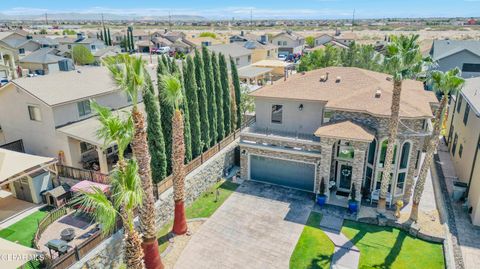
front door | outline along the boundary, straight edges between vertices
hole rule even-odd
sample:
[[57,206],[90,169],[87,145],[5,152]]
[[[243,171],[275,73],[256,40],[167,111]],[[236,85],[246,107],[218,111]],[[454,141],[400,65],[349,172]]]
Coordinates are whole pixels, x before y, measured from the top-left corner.
[[339,190],[348,192],[350,191],[352,176],[352,166],[346,163],[340,162],[338,162],[337,175],[337,185]]

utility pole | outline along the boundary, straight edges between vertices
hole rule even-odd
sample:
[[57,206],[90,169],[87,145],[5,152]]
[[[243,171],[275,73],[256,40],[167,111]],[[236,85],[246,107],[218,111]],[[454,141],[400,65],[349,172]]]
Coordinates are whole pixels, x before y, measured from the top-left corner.
[[48,25],[48,16],[46,12],[45,15],[45,25]]
[[250,26],[252,32],[253,30],[253,11],[251,8],[250,13]]
[[169,10],[169,30],[171,33],[172,30],[171,17],[171,13]]
[[102,27],[105,28],[104,21],[104,17],[103,13],[101,13],[101,17]]
[[353,32],[355,20],[355,7],[353,11],[352,22],[352,26],[351,31]]

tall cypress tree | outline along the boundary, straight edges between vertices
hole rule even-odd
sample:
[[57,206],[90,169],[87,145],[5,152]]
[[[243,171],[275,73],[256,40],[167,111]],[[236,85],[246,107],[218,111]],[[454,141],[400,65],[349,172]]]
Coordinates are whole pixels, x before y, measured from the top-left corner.
[[196,158],[198,156],[202,153],[201,130],[199,108],[197,92],[196,76],[194,63],[191,56],[187,56],[186,69],[184,75],[184,81],[186,97],[189,112],[190,128],[191,134],[192,158]]
[[198,102],[200,118],[201,125],[202,127],[201,132],[202,148],[205,150],[209,148],[210,142],[210,131],[208,115],[207,109],[208,105],[207,98],[205,78],[204,68],[202,57],[198,51],[199,50],[195,50],[194,62],[195,64],[195,75],[197,84],[198,92]]
[[103,31],[104,41],[105,45],[109,46],[108,45],[108,36],[107,31],[105,27],[103,27]]
[[232,57],[230,57],[230,61],[232,76],[232,80],[235,98],[236,118],[236,128],[233,129],[236,129],[241,128],[242,122],[242,115],[240,107],[241,99],[241,89],[240,82],[238,74],[237,66],[234,62]]
[[176,73],[180,74],[180,70],[177,64],[176,65],[176,61],[175,58],[172,57],[170,61],[170,66],[169,64],[170,70],[171,74]]
[[158,101],[155,97],[155,94],[152,82],[149,77],[147,80],[147,86],[143,92],[143,99],[147,116],[147,132],[148,146],[151,157],[151,161],[150,163],[152,174],[152,179],[155,184],[163,180],[167,174],[167,158],[166,156],[164,139],[161,122],[161,116]]
[[221,78],[219,66],[216,55],[213,51],[211,57],[214,80],[214,92],[216,103],[215,107],[217,116],[217,133],[218,135],[217,142],[221,141],[225,137],[223,107],[223,94],[221,82]]
[[162,55],[162,60],[164,65],[166,69],[170,72],[171,68],[170,66],[170,62],[168,58],[164,55]]
[[100,31],[100,38],[103,42],[104,40],[103,31]]
[[182,102],[181,109],[183,110],[184,120],[184,133],[185,153],[185,163],[191,162],[192,158],[192,141],[191,134],[189,109],[185,87],[185,74],[187,73],[186,68],[185,61],[182,65],[182,78],[181,80],[183,85],[182,89],[183,95],[184,97]]
[[171,174],[172,164],[172,125],[173,107],[169,103],[164,101],[162,92],[165,90],[161,79],[161,76],[169,73],[165,66],[163,66],[163,62],[159,60],[157,68],[157,79],[158,91],[159,95],[158,95],[160,107],[160,113],[163,121],[161,121],[164,140],[167,163],[167,175]]
[[219,55],[219,62],[221,82],[223,99],[223,104],[224,124],[225,136],[227,136],[231,133],[232,129],[231,122],[231,108],[230,89],[228,71],[227,63],[224,55],[220,54]]
[[204,66],[205,77],[206,89],[208,104],[208,116],[210,131],[209,135],[210,137],[210,147],[216,144],[218,138],[217,125],[216,101],[215,90],[215,83],[213,75],[213,66],[212,66],[210,54],[206,46],[202,46],[202,54]]
[[108,46],[111,46],[112,44],[111,36],[110,31],[109,27],[108,29],[107,27],[107,31],[108,39],[107,37]]

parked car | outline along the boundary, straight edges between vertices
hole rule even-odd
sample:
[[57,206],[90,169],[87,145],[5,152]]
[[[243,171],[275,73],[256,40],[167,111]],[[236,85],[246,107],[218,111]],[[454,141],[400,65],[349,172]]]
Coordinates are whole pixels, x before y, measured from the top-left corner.
[[163,54],[168,53],[171,51],[171,48],[167,46],[168,47],[160,47],[156,49],[155,48],[155,53],[159,54]]
[[284,54],[279,54],[278,57],[279,60],[284,61],[286,60],[288,55]]

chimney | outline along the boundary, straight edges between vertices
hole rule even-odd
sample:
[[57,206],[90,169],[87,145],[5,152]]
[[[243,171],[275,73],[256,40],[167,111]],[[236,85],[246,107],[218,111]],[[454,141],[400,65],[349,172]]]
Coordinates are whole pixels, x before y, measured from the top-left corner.
[[377,88],[376,92],[375,93],[375,98],[380,98],[381,96],[381,92],[382,94],[381,89],[382,88]]
[[244,34],[244,32],[243,29],[240,33],[240,37],[241,35],[243,38]]
[[341,82],[341,76],[337,76],[336,79],[337,80],[334,82],[339,83]]
[[326,75],[322,75],[320,78],[320,82],[326,82],[328,80],[329,74],[327,71]]

